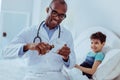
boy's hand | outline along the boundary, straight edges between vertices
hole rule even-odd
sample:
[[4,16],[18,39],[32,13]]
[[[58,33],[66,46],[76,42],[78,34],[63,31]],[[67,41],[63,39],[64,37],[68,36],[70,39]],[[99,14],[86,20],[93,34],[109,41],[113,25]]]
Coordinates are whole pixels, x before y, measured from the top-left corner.
[[76,63],[74,67],[77,68],[81,66],[77,64]]

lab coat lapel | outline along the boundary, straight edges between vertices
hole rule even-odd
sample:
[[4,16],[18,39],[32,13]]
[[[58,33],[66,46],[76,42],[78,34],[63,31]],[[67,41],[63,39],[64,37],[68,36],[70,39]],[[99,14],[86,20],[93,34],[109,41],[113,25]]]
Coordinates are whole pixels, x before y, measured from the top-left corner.
[[39,35],[42,39],[42,40],[46,40],[49,41],[49,38],[47,33],[43,26],[42,26],[40,30]]
[[[59,32],[59,27],[54,33],[50,40],[51,41],[52,41],[58,38]],[[60,34],[61,36],[61,31]]]

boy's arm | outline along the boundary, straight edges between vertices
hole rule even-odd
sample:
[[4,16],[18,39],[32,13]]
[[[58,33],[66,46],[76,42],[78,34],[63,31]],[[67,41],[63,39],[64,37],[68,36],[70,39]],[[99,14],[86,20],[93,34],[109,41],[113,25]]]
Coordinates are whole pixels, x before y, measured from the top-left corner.
[[75,67],[86,73],[93,75],[96,71],[98,67],[101,63],[101,61],[95,61],[92,67],[93,68],[86,68],[76,64]]

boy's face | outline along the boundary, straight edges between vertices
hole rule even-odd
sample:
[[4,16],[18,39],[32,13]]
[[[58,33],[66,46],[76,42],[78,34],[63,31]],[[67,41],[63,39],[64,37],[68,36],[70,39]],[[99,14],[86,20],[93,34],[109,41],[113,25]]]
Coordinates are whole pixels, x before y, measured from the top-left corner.
[[99,39],[91,39],[91,49],[95,52],[100,52],[102,49],[105,43],[106,42],[101,43]]

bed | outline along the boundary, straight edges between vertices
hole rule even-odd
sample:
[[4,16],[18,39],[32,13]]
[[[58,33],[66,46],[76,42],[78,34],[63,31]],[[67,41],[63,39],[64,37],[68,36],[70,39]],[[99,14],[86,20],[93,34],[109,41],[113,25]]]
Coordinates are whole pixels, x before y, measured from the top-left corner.
[[[119,70],[120,62],[120,39],[111,31],[103,27],[98,26],[96,27],[89,28],[80,33],[79,37],[75,40],[75,47],[76,59],[76,63],[79,64],[83,62],[86,56],[86,54],[90,49],[90,40],[89,38],[91,34],[95,32],[100,31],[107,35],[107,38],[106,43],[103,49],[104,54],[105,52],[105,57],[103,61],[99,66],[93,76],[93,80],[117,80],[116,76],[117,78],[120,74],[120,68]],[[74,68],[70,70],[66,69],[64,70],[67,75],[69,76],[68,79],[71,80],[88,80],[88,79],[84,77],[87,77],[80,74],[82,74],[80,70]],[[119,78],[118,80],[120,80]]]

